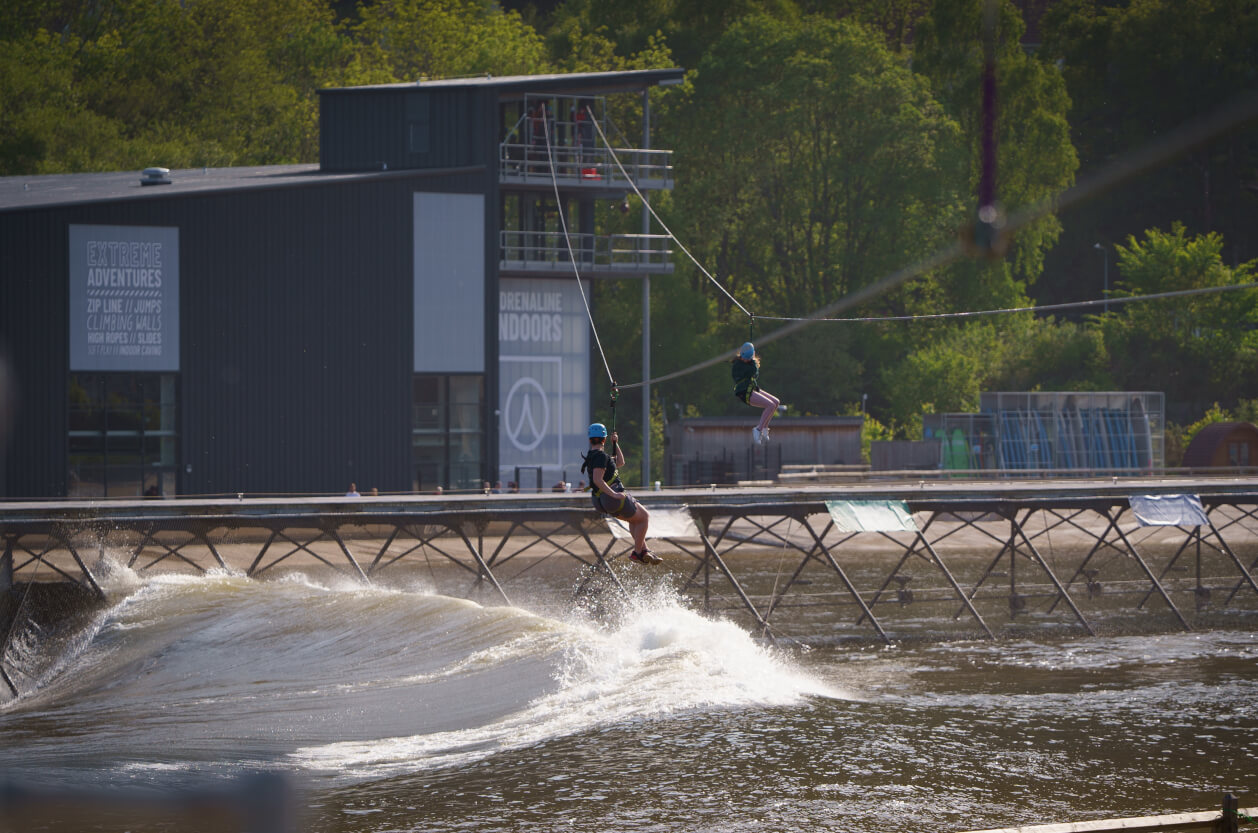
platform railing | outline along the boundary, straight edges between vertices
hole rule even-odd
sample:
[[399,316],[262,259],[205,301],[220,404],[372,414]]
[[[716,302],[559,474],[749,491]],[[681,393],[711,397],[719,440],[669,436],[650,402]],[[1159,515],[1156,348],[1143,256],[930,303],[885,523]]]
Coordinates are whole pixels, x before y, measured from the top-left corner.
[[638,271],[658,274],[673,272],[671,240],[667,235],[637,234],[614,234],[610,235],[576,234],[565,235],[561,232],[503,230],[500,234],[500,269],[511,271],[553,271],[560,268],[570,268],[569,243],[581,270]]
[[507,141],[499,145],[499,178],[503,183],[550,185],[552,159],[556,178],[563,186],[578,183],[628,189],[631,181],[641,189],[666,190],[673,188],[672,150],[630,148],[608,148],[603,146],[562,144],[548,148],[545,143],[528,143]]

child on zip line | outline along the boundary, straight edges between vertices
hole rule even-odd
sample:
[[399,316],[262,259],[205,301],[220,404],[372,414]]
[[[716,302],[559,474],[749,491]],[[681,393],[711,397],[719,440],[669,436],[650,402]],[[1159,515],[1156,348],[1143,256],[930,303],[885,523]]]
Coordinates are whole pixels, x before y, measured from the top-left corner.
[[744,342],[732,363],[732,376],[734,383],[734,395],[744,403],[762,410],[759,422],[752,430],[752,443],[763,445],[769,441],[769,423],[780,404],[780,399],[759,388],[758,379],[761,360],[751,342]]

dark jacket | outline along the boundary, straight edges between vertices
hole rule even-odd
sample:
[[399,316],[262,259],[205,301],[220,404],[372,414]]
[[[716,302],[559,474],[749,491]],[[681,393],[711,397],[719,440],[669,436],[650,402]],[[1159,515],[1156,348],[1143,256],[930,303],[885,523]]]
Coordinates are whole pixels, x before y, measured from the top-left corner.
[[758,379],[759,367],[755,361],[745,361],[737,359],[732,362],[731,372],[734,383],[734,395],[745,401],[745,397],[752,391],[759,390]]

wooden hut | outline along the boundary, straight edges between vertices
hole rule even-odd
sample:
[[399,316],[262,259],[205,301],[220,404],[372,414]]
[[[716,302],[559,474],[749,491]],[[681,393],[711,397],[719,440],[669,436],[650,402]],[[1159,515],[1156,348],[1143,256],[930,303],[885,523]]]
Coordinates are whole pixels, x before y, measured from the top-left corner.
[[1258,426],[1248,422],[1217,422],[1206,426],[1197,433],[1185,451],[1182,464],[1186,468],[1245,468],[1258,465]]

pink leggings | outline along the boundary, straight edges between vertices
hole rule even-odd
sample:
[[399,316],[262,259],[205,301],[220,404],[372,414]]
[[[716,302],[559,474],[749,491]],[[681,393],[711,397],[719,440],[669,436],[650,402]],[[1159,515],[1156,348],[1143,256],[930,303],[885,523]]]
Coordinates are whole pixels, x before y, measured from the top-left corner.
[[771,420],[780,404],[780,400],[776,397],[763,390],[755,390],[750,393],[747,401],[749,405],[763,409],[757,428],[763,431]]

